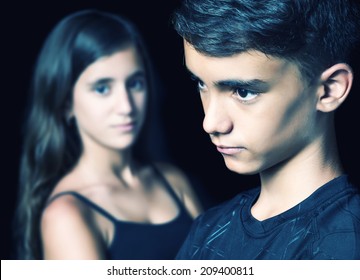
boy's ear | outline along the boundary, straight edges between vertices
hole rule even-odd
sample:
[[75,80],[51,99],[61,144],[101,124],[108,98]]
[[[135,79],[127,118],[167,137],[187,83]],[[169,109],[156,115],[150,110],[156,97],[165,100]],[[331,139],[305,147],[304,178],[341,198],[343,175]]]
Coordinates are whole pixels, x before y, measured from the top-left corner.
[[350,66],[344,63],[338,63],[327,69],[321,74],[320,81],[320,85],[318,89],[318,95],[317,110],[324,112],[330,112],[336,110],[344,101],[348,95],[350,91],[352,85],[353,79],[353,72]]

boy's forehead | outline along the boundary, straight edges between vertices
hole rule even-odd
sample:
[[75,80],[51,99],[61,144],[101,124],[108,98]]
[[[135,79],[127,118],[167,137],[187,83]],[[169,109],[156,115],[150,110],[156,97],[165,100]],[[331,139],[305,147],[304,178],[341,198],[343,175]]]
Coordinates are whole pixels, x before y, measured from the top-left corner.
[[190,44],[186,41],[184,41],[185,64],[189,71],[199,78],[207,79],[215,81],[225,79],[240,79],[249,80],[254,79],[269,80],[277,76],[284,74],[287,71],[294,71],[294,74],[299,74],[299,72],[296,65],[290,61],[270,56],[255,50],[251,50],[227,57],[212,57],[199,52]]

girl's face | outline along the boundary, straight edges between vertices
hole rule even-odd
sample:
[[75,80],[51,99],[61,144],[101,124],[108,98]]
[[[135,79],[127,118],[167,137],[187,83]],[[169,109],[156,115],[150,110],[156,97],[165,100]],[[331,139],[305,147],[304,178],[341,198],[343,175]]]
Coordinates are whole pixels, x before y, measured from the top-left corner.
[[131,47],[117,52],[109,56],[102,57],[91,64],[83,71],[74,85],[73,94],[73,104],[72,113],[75,118],[82,142],[84,146],[95,145],[118,150],[125,149],[131,146],[137,137],[142,126],[145,117],[147,94],[147,87],[144,67],[141,58],[134,47]]

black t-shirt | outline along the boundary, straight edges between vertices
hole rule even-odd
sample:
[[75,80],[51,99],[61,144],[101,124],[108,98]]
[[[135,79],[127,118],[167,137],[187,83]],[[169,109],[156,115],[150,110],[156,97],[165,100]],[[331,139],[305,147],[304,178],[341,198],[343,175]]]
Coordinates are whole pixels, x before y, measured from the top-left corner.
[[177,259],[245,259],[249,260],[260,259],[360,259],[360,194],[357,188],[350,184],[347,176],[343,175],[329,182],[317,190],[302,202],[283,213],[260,222],[251,215],[251,207],[259,196],[260,188],[253,189],[240,194],[231,200],[207,211],[196,220],[185,242],[177,255]]
[[163,175],[154,167],[155,171],[163,182],[164,186],[172,197],[179,209],[179,214],[171,221],[160,224],[156,224],[140,223],[136,222],[119,220],[106,210],[79,193],[71,191],[63,192],[58,194],[51,199],[51,202],[64,195],[71,195],[80,200],[95,211],[99,213],[112,222],[114,226],[114,236],[112,241],[106,252],[106,258],[112,260],[173,260],[187,235],[193,222],[192,218],[185,208],[185,207]]

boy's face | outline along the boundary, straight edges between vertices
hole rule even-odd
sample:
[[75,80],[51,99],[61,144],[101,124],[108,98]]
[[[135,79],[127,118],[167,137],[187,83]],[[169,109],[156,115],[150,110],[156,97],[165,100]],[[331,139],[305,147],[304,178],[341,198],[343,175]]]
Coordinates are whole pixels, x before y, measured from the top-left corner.
[[309,150],[316,136],[315,120],[319,117],[316,109],[317,97],[314,89],[309,88],[302,78],[297,67],[291,62],[267,56],[262,53],[254,51],[239,54],[231,57],[217,58],[206,56],[198,52],[189,44],[184,42],[186,65],[197,81],[205,116],[203,123],[203,128],[210,136],[212,142],[223,156],[226,164],[229,169],[241,174],[251,174],[258,173],[286,162],[295,164],[308,154],[305,150]]

